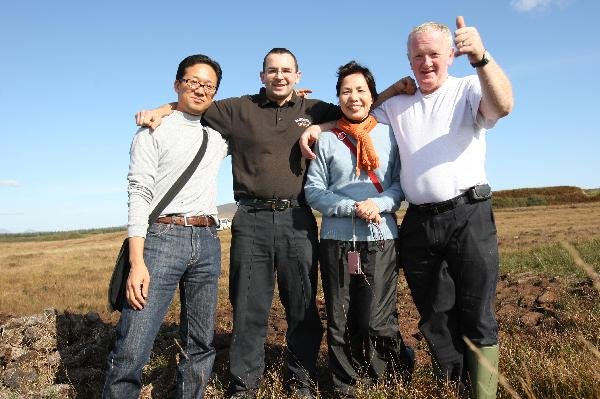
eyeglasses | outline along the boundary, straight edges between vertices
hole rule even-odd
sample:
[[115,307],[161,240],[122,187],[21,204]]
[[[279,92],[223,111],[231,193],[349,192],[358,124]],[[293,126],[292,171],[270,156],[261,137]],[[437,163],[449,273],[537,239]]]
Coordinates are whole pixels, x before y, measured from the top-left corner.
[[211,95],[215,93],[217,89],[216,86],[214,86],[210,84],[205,84],[201,83],[197,80],[193,79],[179,79],[180,81],[185,83],[191,90],[196,90],[200,88],[206,93]]
[[288,76],[297,72],[293,69],[289,68],[276,69],[278,68],[267,68],[265,72],[267,75],[271,76],[275,76],[279,74],[280,73],[285,76]]

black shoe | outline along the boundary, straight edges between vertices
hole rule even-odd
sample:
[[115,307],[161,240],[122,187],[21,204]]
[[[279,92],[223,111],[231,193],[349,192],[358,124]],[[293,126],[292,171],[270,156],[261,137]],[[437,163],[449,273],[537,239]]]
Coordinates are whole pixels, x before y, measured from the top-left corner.
[[313,392],[309,387],[300,387],[292,390],[292,397],[298,399],[316,399],[316,395]]
[[248,390],[244,391],[240,391],[234,392],[229,394],[228,398],[231,399],[255,399],[256,397],[256,391],[254,390]]
[[355,399],[356,397],[356,389],[355,385],[345,385],[344,389],[339,387],[338,388],[334,388],[334,396],[332,396],[336,399]]
[[403,345],[404,349],[400,359],[401,362],[399,371],[403,382],[405,385],[409,385],[412,379],[412,375],[414,371],[415,363],[415,353],[413,349],[409,346]]

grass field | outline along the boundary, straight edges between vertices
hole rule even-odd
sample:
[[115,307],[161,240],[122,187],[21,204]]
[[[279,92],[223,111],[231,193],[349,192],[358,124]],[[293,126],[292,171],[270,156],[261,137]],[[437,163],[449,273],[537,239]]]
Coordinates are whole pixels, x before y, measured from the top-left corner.
[[[502,349],[500,371],[520,396],[526,398],[564,397],[577,398],[600,398],[600,357],[597,350],[600,345],[600,309],[598,292],[594,290],[592,282],[575,263],[561,242],[571,243],[579,252],[584,260],[600,273],[600,202],[582,204],[503,208],[495,211],[501,254],[501,279],[499,283],[497,309],[501,332]],[[106,312],[106,288],[117,251],[125,235],[124,231],[110,231],[97,234],[83,234],[75,238],[65,239],[55,235],[49,240],[0,240],[0,324],[10,317],[38,313],[49,307],[72,313],[98,312],[104,322],[115,324],[119,315]],[[361,392],[363,398],[401,398],[456,397],[449,387],[436,387],[431,378],[427,346],[417,330],[418,317],[412,304],[406,283],[402,278],[399,293],[399,309],[402,331],[408,343],[416,348],[418,364],[413,384],[409,388],[390,383]],[[227,299],[227,287],[230,233],[224,230],[220,235],[223,248],[223,270],[220,282],[219,309],[217,321],[217,378],[207,397],[220,398],[226,373],[226,349],[231,328],[230,306]],[[268,371],[261,397],[283,397],[279,376],[280,359],[285,341],[285,322],[281,305],[275,299],[267,343]],[[172,348],[170,353],[156,353],[146,373],[148,382],[160,367],[173,367],[164,357],[174,356]],[[325,346],[323,342],[320,383],[321,397],[329,397],[330,387],[325,359]],[[178,304],[176,299],[167,319],[167,324],[177,321]],[[501,388],[499,397],[512,397],[508,390]],[[156,382],[154,397],[160,397]],[[322,293],[319,298],[319,307],[323,307]]]

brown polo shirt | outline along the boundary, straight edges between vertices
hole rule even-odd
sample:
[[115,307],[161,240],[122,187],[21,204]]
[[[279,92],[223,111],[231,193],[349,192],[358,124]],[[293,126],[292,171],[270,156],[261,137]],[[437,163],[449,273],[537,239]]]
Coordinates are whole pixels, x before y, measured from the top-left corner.
[[205,111],[204,118],[207,124],[221,133],[229,143],[229,151],[232,156],[233,189],[235,199],[248,198],[268,199],[272,198],[293,199],[304,202],[303,187],[308,160],[301,158],[298,140],[302,132],[310,125],[340,119],[341,112],[338,106],[318,100],[301,98],[294,93],[290,101],[280,106],[266,98],[264,87],[258,94],[216,101]]

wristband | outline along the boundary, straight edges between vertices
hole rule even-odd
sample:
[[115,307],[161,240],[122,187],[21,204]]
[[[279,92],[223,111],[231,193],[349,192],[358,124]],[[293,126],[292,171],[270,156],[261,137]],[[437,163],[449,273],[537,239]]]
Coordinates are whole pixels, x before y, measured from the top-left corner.
[[492,59],[492,57],[490,53],[486,50],[485,49],[481,60],[477,62],[473,63],[471,63],[471,66],[475,68],[479,68],[484,66],[488,64]]

